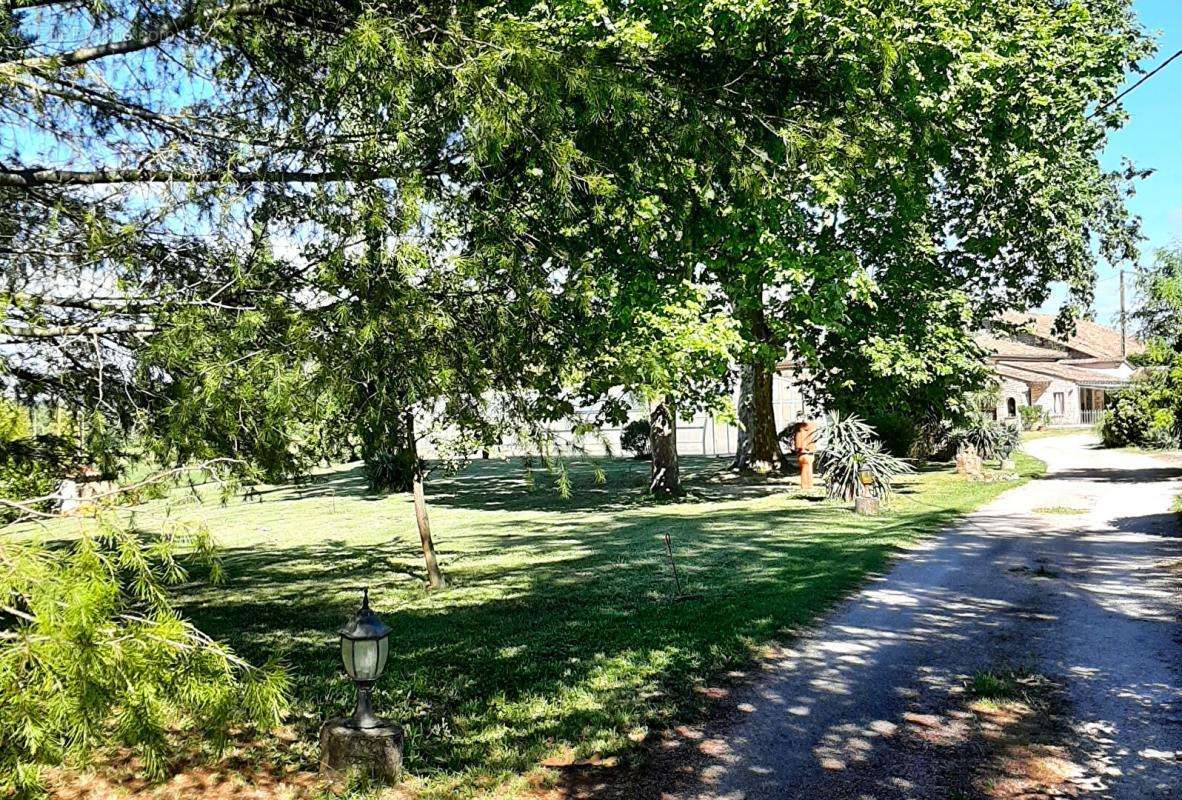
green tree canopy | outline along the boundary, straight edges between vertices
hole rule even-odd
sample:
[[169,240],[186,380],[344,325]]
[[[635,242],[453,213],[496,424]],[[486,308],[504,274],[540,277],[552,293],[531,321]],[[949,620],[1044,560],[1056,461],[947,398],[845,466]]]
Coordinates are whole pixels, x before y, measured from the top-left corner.
[[[1129,256],[1134,234],[1119,193],[1131,172],[1105,173],[1097,156],[1124,113],[1108,100],[1149,46],[1126,1],[824,0],[699,5],[568,3],[408,7],[384,2],[172,5],[125,0],[93,6],[50,2],[7,8],[3,71],[6,119],[23,132],[7,141],[0,184],[21,211],[11,224],[9,340],[22,344],[9,372],[27,384],[131,417],[124,405],[160,410],[202,398],[162,431],[178,439],[195,430],[220,448],[252,443],[270,466],[295,464],[281,439],[320,440],[309,414],[359,421],[379,382],[383,398],[447,410],[475,431],[473,392],[532,398],[522,413],[559,415],[571,407],[567,389],[600,360],[600,315],[661,308],[685,281],[710,288],[709,303],[735,319],[758,398],[751,437],[761,461],[774,460],[769,374],[787,350],[816,377],[829,372],[820,352],[862,321],[859,348],[890,336],[861,311],[874,298],[913,290],[921,318],[942,298],[966,296],[976,322],[1003,308],[1039,303],[1053,281],[1066,281],[1079,305],[1088,302],[1095,255]],[[96,304],[55,287],[89,273],[112,297]],[[349,396],[326,399],[308,369],[350,381]],[[53,31],[84,24],[88,47],[62,51]],[[144,346],[173,353],[155,369],[130,370]],[[215,401],[226,407],[210,425],[190,425]],[[402,371],[407,355],[423,363],[422,370]],[[243,409],[266,409],[262,426]],[[33,266],[55,286],[27,277]]]

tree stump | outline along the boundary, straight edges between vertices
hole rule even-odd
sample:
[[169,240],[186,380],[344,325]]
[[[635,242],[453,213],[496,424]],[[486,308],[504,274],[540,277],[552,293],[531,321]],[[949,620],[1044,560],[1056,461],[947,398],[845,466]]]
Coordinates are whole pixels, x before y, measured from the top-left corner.
[[855,497],[854,510],[856,514],[870,516],[877,515],[880,510],[880,502],[879,498],[867,495]]
[[355,769],[364,774],[388,784],[397,783],[402,771],[404,736],[401,728],[391,725],[361,729],[349,727],[349,719],[335,718],[327,721],[320,731],[320,770],[322,774],[332,776],[345,774]]

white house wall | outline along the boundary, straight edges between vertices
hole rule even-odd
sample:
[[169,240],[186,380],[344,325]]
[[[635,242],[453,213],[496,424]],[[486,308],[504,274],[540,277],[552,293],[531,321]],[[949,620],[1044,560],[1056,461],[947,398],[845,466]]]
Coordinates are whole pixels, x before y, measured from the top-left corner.
[[[689,417],[679,417],[677,426],[678,452],[683,455],[731,456],[737,448],[738,432],[737,427],[717,419],[711,414],[700,412]],[[566,455],[579,454],[593,456],[624,454],[619,442],[623,425],[600,428],[595,434],[576,437],[570,424],[564,421],[551,425],[550,430],[558,447]],[[773,404],[777,430],[783,430],[788,424],[797,420],[805,407],[801,393],[784,375],[773,375]],[[490,451],[491,457],[512,457],[534,452],[534,447],[517,442],[506,442]],[[628,421],[648,417],[648,408],[642,403],[636,403],[630,412]],[[593,408],[578,409],[579,416],[589,421],[595,417],[597,409]],[[435,449],[426,441],[419,446],[422,453],[427,458],[435,456]],[[737,403],[737,392],[732,402]]]
[[[1041,395],[1034,399],[1033,405],[1044,409],[1050,417],[1052,425],[1072,425],[1081,424],[1081,417],[1079,387],[1068,381],[1048,377],[1049,385]],[[1031,389],[1026,383],[1004,376],[1000,386],[1000,397],[996,410],[997,420],[1017,421],[1016,417],[1011,417],[1008,412],[1008,401],[1014,398],[1018,409],[1030,404]],[[1064,414],[1055,414],[1054,397],[1057,392],[1064,393]]]
[[[1030,405],[1029,398],[1030,394],[1029,387],[1023,382],[1010,378],[1003,378],[999,388],[1000,398],[996,410],[996,419],[1001,420],[1020,421],[1020,408]],[[1011,417],[1008,412],[1010,399],[1015,400],[1016,414]]]
[[[1052,379],[1049,386],[1037,400],[1035,404],[1045,409],[1051,417],[1051,423],[1055,425],[1073,425],[1081,423],[1079,390],[1075,384],[1061,379]],[[1058,391],[1065,394],[1065,413],[1061,415],[1055,414],[1054,403],[1054,396]]]

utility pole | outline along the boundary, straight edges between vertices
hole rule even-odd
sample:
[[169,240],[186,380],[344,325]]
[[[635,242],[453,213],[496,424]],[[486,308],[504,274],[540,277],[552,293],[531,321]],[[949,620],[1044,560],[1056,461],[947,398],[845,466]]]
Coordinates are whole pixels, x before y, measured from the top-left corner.
[[1126,316],[1125,293],[1125,270],[1121,267],[1119,275],[1120,315],[1121,341],[1121,353],[1122,361],[1126,359],[1127,355],[1127,327]]

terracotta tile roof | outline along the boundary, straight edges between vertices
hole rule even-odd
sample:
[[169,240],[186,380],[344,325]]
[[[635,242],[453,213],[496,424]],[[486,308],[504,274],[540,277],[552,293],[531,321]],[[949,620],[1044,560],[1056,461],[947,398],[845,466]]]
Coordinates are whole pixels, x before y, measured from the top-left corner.
[[1047,376],[1027,370],[1020,364],[1015,364],[1004,362],[997,362],[994,366],[995,372],[1001,376],[1010,378],[1024,382],[1041,381],[1045,382],[1050,380]]
[[996,357],[1004,358],[1057,360],[1068,357],[1066,350],[1046,348],[1028,344],[1015,339],[1002,337],[986,332],[979,332],[974,337],[975,341],[992,355]]
[[[1064,339],[1053,334],[1055,316],[1042,314],[1026,314],[1015,312],[1007,312],[1002,316],[1005,322],[1022,326],[1041,339],[1066,346],[1096,358],[1121,359],[1121,337],[1119,331],[1087,320],[1078,320],[1074,335]],[[1140,342],[1130,336],[1127,340],[1127,354],[1132,355],[1143,351],[1144,347]]]
[[1047,390],[1053,381],[1050,377],[1029,371],[1018,366],[1002,362],[998,362],[994,367],[996,372],[1000,375],[1019,381],[1028,385],[1031,393],[1031,399],[1036,402]]
[[[1022,362],[1018,364],[998,364],[998,370],[1002,375],[1002,369],[1015,370],[1032,375],[1036,379],[1046,380],[1046,377],[1057,378],[1086,386],[1123,386],[1128,383],[1128,379],[1097,370],[1088,369],[1083,367],[1059,362]],[[1019,380],[1027,380],[1026,378],[1011,376]]]

